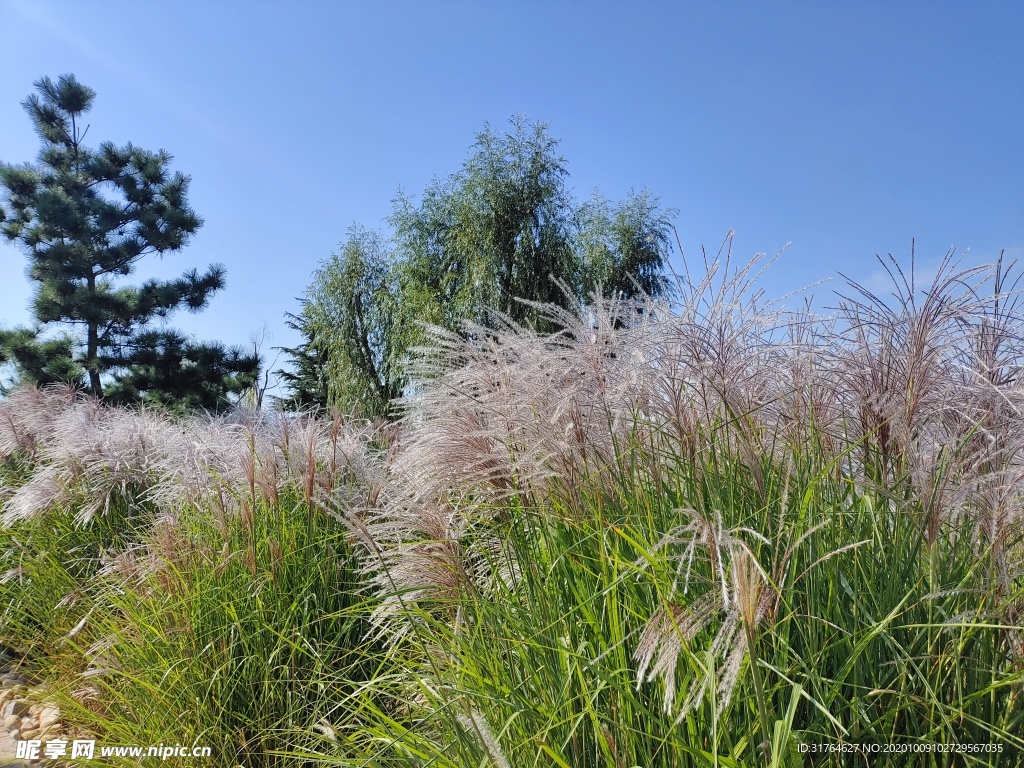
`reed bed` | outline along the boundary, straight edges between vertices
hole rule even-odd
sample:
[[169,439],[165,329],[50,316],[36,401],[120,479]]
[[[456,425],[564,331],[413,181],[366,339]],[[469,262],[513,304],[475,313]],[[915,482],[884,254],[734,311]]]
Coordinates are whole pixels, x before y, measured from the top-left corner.
[[[184,421],[99,406],[65,391],[23,391],[0,404],[0,454],[5,466],[0,629],[56,683],[53,695],[90,731],[126,741],[212,740],[220,765],[661,766],[895,765],[1018,765],[1024,752],[1024,640],[1021,526],[1024,494],[1024,389],[1019,381],[1023,324],[1012,267],[962,269],[950,253],[928,287],[889,261],[895,291],[883,298],[849,282],[826,317],[766,301],[755,286],[764,261],[734,266],[727,247],[694,278],[681,275],[675,302],[597,300],[575,312],[537,306],[559,331],[541,336],[500,316],[456,335],[435,330],[417,360],[397,427],[303,416]],[[879,745],[871,756],[805,750]]]

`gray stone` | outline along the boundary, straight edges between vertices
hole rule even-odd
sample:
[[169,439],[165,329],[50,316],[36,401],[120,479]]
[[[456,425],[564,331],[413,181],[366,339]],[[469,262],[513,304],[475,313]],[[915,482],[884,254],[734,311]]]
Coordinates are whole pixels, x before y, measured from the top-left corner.
[[6,729],[11,732],[15,731],[20,727],[22,720],[21,716],[13,715],[5,716],[3,720],[3,724]]
[[39,718],[40,728],[45,730],[58,722],[60,715],[59,709],[52,707],[44,707],[39,714]]
[[15,700],[7,703],[4,707],[2,713],[3,717],[18,716],[22,716],[28,713],[30,706],[25,700]]

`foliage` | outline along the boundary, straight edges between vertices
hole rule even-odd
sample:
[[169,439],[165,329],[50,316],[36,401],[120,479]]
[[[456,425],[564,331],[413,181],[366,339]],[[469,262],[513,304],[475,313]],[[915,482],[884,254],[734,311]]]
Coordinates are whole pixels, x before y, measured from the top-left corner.
[[[364,425],[293,417],[234,423],[221,419],[178,419],[103,405],[55,387],[43,392],[22,389],[0,404],[0,477],[6,516],[0,529],[0,638],[31,661],[32,673],[47,679],[47,700],[59,705],[64,720],[108,743],[184,743],[213,746],[213,765],[301,765],[286,753],[298,746],[308,749],[326,739],[314,728],[335,717],[378,664],[373,643],[364,641],[369,616],[344,523],[315,504],[318,495],[346,486],[355,498],[372,482],[366,463],[373,434]],[[46,493],[47,480],[56,478],[63,488]]]
[[[0,331],[0,364],[15,364],[22,372],[22,379],[26,378],[38,387],[65,382],[80,382],[84,376],[84,370],[75,357],[76,338],[67,335],[50,339],[40,338],[40,331],[26,328],[18,328],[6,331]],[[12,390],[13,386],[0,387],[0,394],[7,394]]]
[[[327,398],[319,394],[309,399],[328,399],[332,403],[349,404],[348,410],[364,416],[386,415],[391,409],[393,400],[401,396],[402,381],[399,356],[407,349],[409,321],[401,313],[409,310],[399,304],[409,296],[403,293],[400,299],[397,277],[385,240],[377,233],[353,227],[340,252],[318,270],[307,293],[302,312],[302,329],[308,333],[307,349],[328,350],[322,376],[327,382]],[[308,386],[312,384],[308,379],[303,382]]]
[[129,365],[120,367],[104,396],[112,403],[129,404],[139,399],[139,393],[145,393],[142,398],[146,404],[159,405],[175,411],[221,411],[232,405],[231,396],[243,393],[255,384],[259,361],[258,355],[249,355],[239,347],[228,348],[217,342],[198,343],[173,330],[152,330],[137,332],[132,341]]
[[18,575],[0,586],[4,638],[38,661],[34,672],[50,679],[49,698],[60,706],[63,716],[107,743],[177,743],[213,746],[212,766],[279,766],[303,764],[285,753],[299,746],[309,750],[323,739],[312,728],[336,716],[337,709],[374,670],[373,646],[362,641],[368,614],[362,607],[342,524],[306,507],[300,490],[292,486],[272,500],[259,498],[251,516],[219,518],[209,512],[162,521],[148,529],[107,516],[81,528],[66,514],[17,524],[7,536],[4,562],[19,561]]
[[[198,404],[204,407],[222,405],[230,395],[250,386],[258,368],[258,360],[241,352],[182,340],[177,333],[151,330],[150,323],[182,308],[196,313],[206,307],[211,296],[224,287],[224,267],[215,264],[201,275],[194,269],[171,281],[148,280],[138,286],[119,285],[117,280],[133,274],[141,258],[179,251],[202,224],[187,202],[189,177],[169,171],[171,157],[166,151],[150,152],[128,144],[120,148],[107,141],[94,150],[85,146],[82,119],[92,106],[96,93],[67,74],[55,82],[45,77],[34,83],[37,91],[23,103],[43,144],[36,165],[0,165],[0,183],[7,196],[0,213],[4,237],[21,245],[29,258],[28,277],[37,284],[32,309],[39,327],[2,332],[3,360],[13,361],[25,383],[80,382],[83,370],[91,394],[104,397],[112,374],[118,399]],[[77,327],[74,345],[70,339],[45,339],[39,335],[53,325]]]
[[571,224],[572,210],[565,186],[566,172],[564,159],[556,154],[557,143],[541,124],[530,126],[521,118],[513,120],[513,131],[503,136],[487,127],[478,135],[471,154],[460,171],[443,181],[435,180],[424,192],[419,207],[406,195],[398,196],[391,219],[398,249],[404,255],[404,269],[412,286],[412,311],[445,327],[456,328],[463,319],[486,322],[486,309],[496,310],[518,322],[535,322],[538,318],[536,310],[515,300],[521,298],[564,306],[572,299],[554,279],[563,281],[575,295],[582,282],[581,266],[573,253]]
[[922,300],[905,282],[893,306],[866,293],[841,302],[839,321],[773,311],[749,287],[754,264],[735,270],[715,264],[700,284],[684,284],[673,312],[648,302],[636,323],[632,306],[607,301],[580,319],[550,308],[565,330],[547,337],[519,328],[435,338],[432,368],[443,373],[423,383],[377,515],[360,516],[366,571],[381,602],[373,617],[408,676],[380,687],[411,714],[403,721],[381,711],[360,755],[371,764],[468,765],[799,765],[799,745],[895,744],[912,752],[874,753],[871,764],[947,766],[949,756],[927,750],[936,743],[966,745],[957,759],[971,765],[1017,765],[1024,750],[1024,726],[1020,498],[1024,488],[1019,392],[1011,382],[1021,358],[1021,317],[1001,264],[994,271],[996,292],[983,296],[984,272],[954,270],[948,257]]
[[[312,329],[312,323],[301,314],[286,313],[286,326],[300,333],[305,340],[296,347],[285,347],[275,348],[289,356],[294,370],[284,370],[278,371],[281,383],[290,392],[289,396],[275,398],[280,406],[287,410],[326,411],[328,406],[327,397],[328,380],[327,371],[329,360],[324,344],[320,342]],[[304,308],[307,300],[301,300]]]
[[[330,362],[316,375],[286,380],[295,401],[327,399],[340,409],[370,415],[394,415],[393,401],[405,391],[412,351],[425,340],[424,323],[459,331],[466,320],[488,328],[509,321],[541,330],[552,330],[538,303],[570,308],[598,292],[608,296],[665,295],[671,286],[664,276],[673,212],[661,209],[657,199],[645,190],[613,206],[598,195],[590,204],[577,206],[566,186],[569,171],[545,125],[517,117],[504,135],[485,125],[460,170],[445,179],[434,179],[417,203],[401,191],[393,203],[391,239],[354,227],[339,254],[327,262],[313,277],[301,309],[304,349],[321,348]],[[308,388],[324,374],[330,383],[314,397],[300,396],[298,385]],[[308,366],[311,359],[293,353],[295,367]]]
[[669,295],[673,286],[665,273],[667,266],[664,256],[671,251],[672,211],[661,210],[657,199],[646,190],[628,196],[625,200],[613,205],[598,193],[581,208],[579,241],[586,267],[585,292],[587,296],[597,293],[605,296],[629,299],[645,296],[659,297]]

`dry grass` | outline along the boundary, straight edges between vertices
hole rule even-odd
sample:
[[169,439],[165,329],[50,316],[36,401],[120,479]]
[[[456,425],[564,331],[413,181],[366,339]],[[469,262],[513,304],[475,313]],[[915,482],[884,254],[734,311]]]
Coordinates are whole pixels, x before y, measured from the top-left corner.
[[222,510],[238,507],[242,500],[275,494],[282,485],[295,484],[311,493],[330,492],[340,482],[366,488],[374,484],[377,464],[369,458],[372,444],[383,439],[378,430],[366,423],[272,414],[212,418],[174,419],[156,411],[104,407],[93,399],[60,387],[43,389],[23,388],[0,402],[0,461],[17,458],[33,467],[26,482],[9,488],[0,524],[7,525],[58,509],[72,509],[82,524],[109,510],[116,499],[127,499],[136,510],[172,516],[184,507],[216,501]]
[[765,261],[733,266],[727,243],[696,280],[681,276],[674,303],[595,301],[576,312],[537,306],[560,331],[541,336],[496,315],[491,327],[467,326],[461,336],[434,330],[420,353],[398,427],[276,416],[180,421],[150,412],[107,409],[64,390],[22,390],[0,404],[0,458],[10,467],[0,522],[12,526],[61,509],[85,523],[120,505],[153,516],[142,550],[124,549],[101,576],[154,571],[134,565],[147,557],[168,561],[185,546],[177,524],[185,508],[250,531],[251,550],[238,555],[256,578],[263,560],[280,561],[280,545],[255,546],[259,518],[290,492],[307,511],[343,520],[358,555],[369,635],[382,642],[378,676],[365,689],[375,703],[332,703],[333,720],[312,730],[348,734],[347,748],[366,764],[523,764],[543,758],[583,765],[682,764],[672,754],[727,756],[738,764],[761,764],[760,743],[780,765],[793,738],[952,739],[959,722],[976,737],[1020,747],[1012,733],[1024,720],[1016,687],[1024,664],[1021,533],[1024,514],[1024,387],[1019,379],[1024,325],[1012,267],[961,269],[951,253],[926,288],[891,264],[895,293],[884,299],[851,282],[830,317],[766,302],[755,286]]

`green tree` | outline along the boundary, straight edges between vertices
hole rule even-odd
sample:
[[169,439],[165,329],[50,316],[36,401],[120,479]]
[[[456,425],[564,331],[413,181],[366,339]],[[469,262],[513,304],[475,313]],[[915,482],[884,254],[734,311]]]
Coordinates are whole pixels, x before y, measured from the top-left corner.
[[512,120],[512,131],[502,135],[487,126],[477,137],[470,156],[460,171],[443,181],[435,180],[426,190],[418,207],[407,196],[399,194],[391,219],[397,247],[403,261],[404,282],[412,295],[404,304],[418,316],[455,329],[464,318],[487,324],[486,309],[496,309],[520,323],[535,324],[537,311],[515,299],[522,298],[565,306],[571,299],[559,282],[578,292],[582,269],[573,247],[573,208],[564,183],[568,175],[564,159],[557,152],[557,141],[548,135],[545,124],[529,125],[522,116]]
[[588,295],[598,290],[605,296],[616,296],[627,299],[643,295],[658,297],[671,293],[672,285],[665,273],[667,267],[666,256],[671,250],[672,221],[677,211],[661,209],[659,199],[646,190],[632,193],[624,200],[616,204],[609,203],[599,192],[579,211],[578,245],[585,268],[584,292]]
[[[98,398],[111,392],[120,401],[190,402],[206,406],[226,404],[228,396],[250,386],[258,371],[259,359],[219,345],[189,342],[173,331],[155,330],[151,324],[181,308],[196,312],[206,307],[211,296],[224,287],[225,268],[214,264],[203,275],[192,269],[175,281],[148,280],[137,286],[120,285],[117,280],[133,274],[141,258],[178,252],[203,223],[187,203],[189,177],[169,170],[170,154],[104,142],[96,150],[85,147],[82,119],[92,106],[96,93],[67,74],[55,82],[45,77],[34,83],[37,92],[22,102],[42,142],[36,165],[0,165],[0,185],[6,196],[0,207],[0,230],[9,242],[18,243],[29,257],[28,275],[36,284],[32,307],[38,327],[0,332],[3,359],[14,363],[22,379],[42,383],[56,379],[81,382]],[[49,341],[42,335],[53,325],[76,328],[75,336]]]
[[[319,339],[312,329],[312,323],[306,319],[304,311],[300,310],[300,314],[286,313],[285,325],[301,334],[305,340],[296,347],[278,347],[274,348],[291,358],[292,368],[278,371],[279,380],[288,393],[288,397],[275,397],[277,404],[286,410],[320,410],[328,408],[328,374],[329,356],[325,345]],[[300,299],[303,309],[308,305],[308,300]]]
[[[369,417],[390,414],[392,400],[401,395],[404,379],[401,372],[401,355],[405,352],[410,334],[405,317],[398,312],[399,276],[385,238],[376,232],[353,226],[342,248],[316,272],[303,302],[300,325],[307,338],[307,349],[318,355],[326,353],[326,365],[313,375],[327,383],[326,392],[308,393],[307,399],[318,400],[326,396],[330,404]],[[315,380],[308,376],[301,381],[308,386]],[[300,393],[292,386],[293,398]],[[306,365],[317,361],[305,359]]]
[[[25,379],[39,386],[55,383],[79,382],[83,379],[84,371],[75,358],[74,349],[76,341],[73,337],[66,336],[50,339],[41,339],[39,331],[26,328],[19,328],[8,331],[0,331],[0,364],[13,364],[24,374],[10,385],[0,385],[0,394],[5,394]],[[25,376],[26,371],[31,373]]]
[[181,411],[198,410],[218,411],[232,405],[229,394],[241,394],[255,385],[259,356],[246,354],[241,348],[228,348],[218,343],[200,343],[189,339],[176,330],[141,330],[133,336],[130,350],[123,353],[132,363],[123,366],[114,374],[112,383],[106,387],[105,398],[113,403],[126,404],[138,401],[140,393],[145,393],[145,401]]
[[[492,320],[487,311],[496,310],[520,324],[549,331],[536,309],[519,299],[568,307],[601,290],[605,296],[665,295],[671,285],[664,275],[674,212],[661,209],[657,198],[645,191],[614,205],[598,195],[586,205],[577,205],[567,190],[567,167],[544,123],[530,124],[521,117],[512,119],[512,129],[503,135],[485,125],[461,170],[443,180],[434,179],[418,203],[400,191],[389,220],[393,230],[390,247],[383,236],[354,229],[341,252],[315,274],[303,304],[301,328],[307,352],[314,343],[327,355],[326,384],[320,391],[334,406],[371,415],[388,414],[390,401],[402,393],[406,384],[405,366],[412,349],[421,342],[424,322],[459,331],[465,319],[487,326]],[[293,398],[315,379],[285,380]],[[311,362],[300,355],[292,355],[297,371]]]

